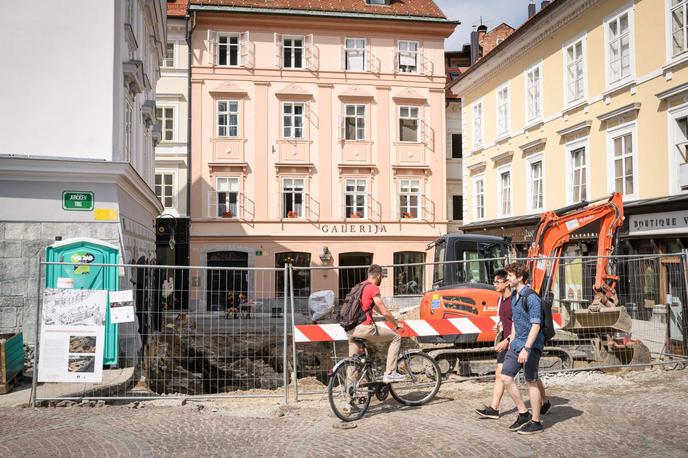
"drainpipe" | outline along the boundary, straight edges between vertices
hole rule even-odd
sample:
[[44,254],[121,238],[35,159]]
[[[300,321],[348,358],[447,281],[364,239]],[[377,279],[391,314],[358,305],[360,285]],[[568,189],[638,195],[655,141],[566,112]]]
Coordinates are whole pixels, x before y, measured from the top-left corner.
[[188,10],[185,19],[185,34],[187,46],[187,75],[188,79],[187,86],[187,186],[186,190],[187,198],[187,204],[186,208],[189,221],[189,225],[187,228],[187,238],[190,231],[190,218],[191,214],[190,210],[191,196],[191,187],[192,181],[191,177],[192,167],[191,153],[192,125],[192,98],[191,75],[192,50],[191,45],[191,37],[193,30],[195,27],[195,21],[192,29],[189,25],[190,17]]

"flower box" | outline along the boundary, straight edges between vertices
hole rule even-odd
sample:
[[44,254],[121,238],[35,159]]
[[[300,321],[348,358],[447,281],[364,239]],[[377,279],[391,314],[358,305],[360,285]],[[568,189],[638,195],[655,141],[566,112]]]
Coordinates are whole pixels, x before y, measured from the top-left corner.
[[298,218],[298,213],[294,211],[290,211],[287,213],[287,217],[290,218]]
[[362,218],[362,216],[361,212],[352,212],[350,218]]
[[412,219],[414,218],[411,212],[406,211],[402,213],[402,218],[405,219]]
[[232,218],[234,216],[232,212],[230,211],[224,211],[222,215],[223,218]]

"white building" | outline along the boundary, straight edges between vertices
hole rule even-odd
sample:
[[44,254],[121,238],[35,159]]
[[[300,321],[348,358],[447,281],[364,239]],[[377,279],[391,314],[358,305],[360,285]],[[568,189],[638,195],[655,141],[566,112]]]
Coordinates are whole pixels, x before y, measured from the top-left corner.
[[[5,3],[3,10],[4,23],[0,30],[0,57],[6,66],[0,77],[0,332],[24,329],[27,338],[31,340],[36,289],[36,259],[55,238],[93,237],[118,245],[123,261],[155,258],[155,218],[164,210],[154,193],[155,85],[159,78],[166,40],[166,2],[162,0],[74,0],[68,3],[26,1]],[[78,209],[64,192],[77,192],[81,196],[92,196]]]

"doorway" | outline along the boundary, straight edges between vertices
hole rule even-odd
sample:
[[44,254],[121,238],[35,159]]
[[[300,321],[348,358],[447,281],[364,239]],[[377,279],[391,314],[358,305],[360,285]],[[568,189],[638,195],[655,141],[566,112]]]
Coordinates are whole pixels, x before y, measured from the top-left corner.
[[667,332],[667,345],[670,353],[675,354],[686,355],[688,342],[686,340],[687,335],[684,331],[686,323],[685,310],[685,305],[687,302],[685,284],[685,267],[682,262],[681,256],[667,256],[660,259],[660,273],[659,277],[660,281],[660,301],[667,304],[667,323],[668,327]]
[[209,268],[207,271],[207,311],[213,311],[226,310],[228,294],[238,295],[241,291],[246,295],[248,291],[248,270],[232,270],[212,269],[212,267],[248,267],[248,253],[235,251],[220,251],[218,252],[210,252],[207,256],[207,265]]
[[339,279],[338,296],[340,304],[352,288],[357,284],[367,279],[367,269],[369,265],[373,263],[373,254],[362,252],[352,252],[348,253],[343,253],[339,255]]

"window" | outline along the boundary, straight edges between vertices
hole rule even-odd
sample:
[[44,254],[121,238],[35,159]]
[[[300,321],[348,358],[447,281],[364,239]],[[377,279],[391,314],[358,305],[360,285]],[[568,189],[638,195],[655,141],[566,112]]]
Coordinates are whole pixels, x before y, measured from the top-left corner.
[[216,182],[217,184],[217,217],[237,217],[239,213],[238,203],[239,199],[239,177],[218,177]]
[[635,191],[634,172],[635,168],[634,161],[633,132],[628,129],[625,129],[621,132],[611,134],[612,152],[613,190],[626,195],[633,195]]
[[482,176],[474,179],[475,210],[475,219],[483,219],[485,216],[485,198],[484,179]]
[[240,39],[239,35],[218,35],[218,41],[217,64],[223,66],[239,66],[240,50]]
[[400,141],[413,142],[418,142],[419,136],[419,121],[418,116],[419,108],[410,106],[401,106],[400,109],[399,123],[400,137]]
[[[303,252],[286,252],[275,254],[275,268],[283,269],[285,264],[291,264],[295,267],[310,267],[311,254]],[[311,279],[310,270],[293,270],[293,290],[295,296],[300,297],[307,298],[310,294]],[[284,272],[277,271],[275,277],[275,293],[277,297],[284,297]]]
[[607,49],[606,55],[607,59],[607,66],[608,84],[615,84],[631,76],[631,43],[630,20],[630,13],[627,11],[609,20],[606,25]]
[[167,209],[173,207],[173,186],[174,178],[173,174],[165,173],[155,174],[155,192],[158,198],[163,205]]
[[415,41],[398,41],[398,60],[397,64],[400,73],[418,73],[418,57],[419,43]]
[[345,179],[345,218],[367,218],[367,191],[366,193],[367,183],[365,179]]
[[157,119],[161,122],[162,138],[162,142],[170,142],[174,141],[174,127],[175,123],[174,116],[174,107],[166,106],[156,107],[156,115]]
[[345,139],[355,141],[365,140],[365,105],[347,105],[345,107]]
[[303,218],[305,214],[304,202],[305,200],[305,180],[302,178],[283,178],[283,208],[282,217],[294,217]]
[[304,37],[285,37],[282,42],[283,46],[282,52],[283,60],[283,68],[294,68],[299,69],[304,68]]
[[232,101],[222,100],[217,102],[217,133],[218,137],[238,137],[238,119],[239,101]]
[[544,206],[544,188],[543,165],[542,159],[530,162],[529,167],[528,184],[530,192],[529,193],[529,211],[535,211],[542,210]]
[[497,91],[497,135],[502,136],[508,134],[509,128],[509,86],[505,86]]
[[400,180],[400,217],[403,218],[418,219],[420,211],[420,180]]
[[688,14],[688,0],[671,0],[670,6],[671,24],[671,56],[675,57],[687,51],[688,49],[688,26],[687,22]]
[[[414,264],[423,264],[425,261],[425,253],[421,252],[396,252],[393,257],[394,267],[394,295],[405,295],[422,294],[424,287],[424,265],[411,265]],[[412,264],[407,266],[403,264]]]
[[124,126],[124,141],[123,152],[124,156],[123,160],[126,162],[130,161],[131,157],[132,143],[133,119],[133,104],[131,100],[127,97],[125,103]]
[[288,139],[300,139],[304,138],[304,103],[284,102],[283,105],[283,138]]
[[167,68],[171,68],[175,67],[175,42],[167,42],[166,46],[165,55],[162,66]]
[[462,159],[462,134],[451,134],[451,147],[452,159]]
[[482,146],[483,141],[482,118],[482,102],[479,102],[473,105],[473,142],[474,148],[478,148]]
[[542,83],[541,66],[537,65],[526,72],[526,94],[527,98],[526,109],[526,119],[528,122],[536,120],[542,116]]
[[499,199],[499,210],[501,216],[505,216],[511,214],[511,174],[510,170],[499,172],[499,188],[500,192]]
[[459,195],[454,195],[456,196],[452,196],[452,220],[459,221],[463,219],[463,196]]
[[362,38],[345,38],[345,69],[352,71],[366,71],[366,39]]
[[566,95],[566,102],[569,104],[576,102],[584,97],[584,71],[583,40],[581,39],[566,47],[565,51],[566,67],[565,73]]
[[578,147],[570,152],[571,155],[572,185],[571,193],[572,192],[571,201],[576,203],[587,199],[587,187],[586,154],[586,147]]

